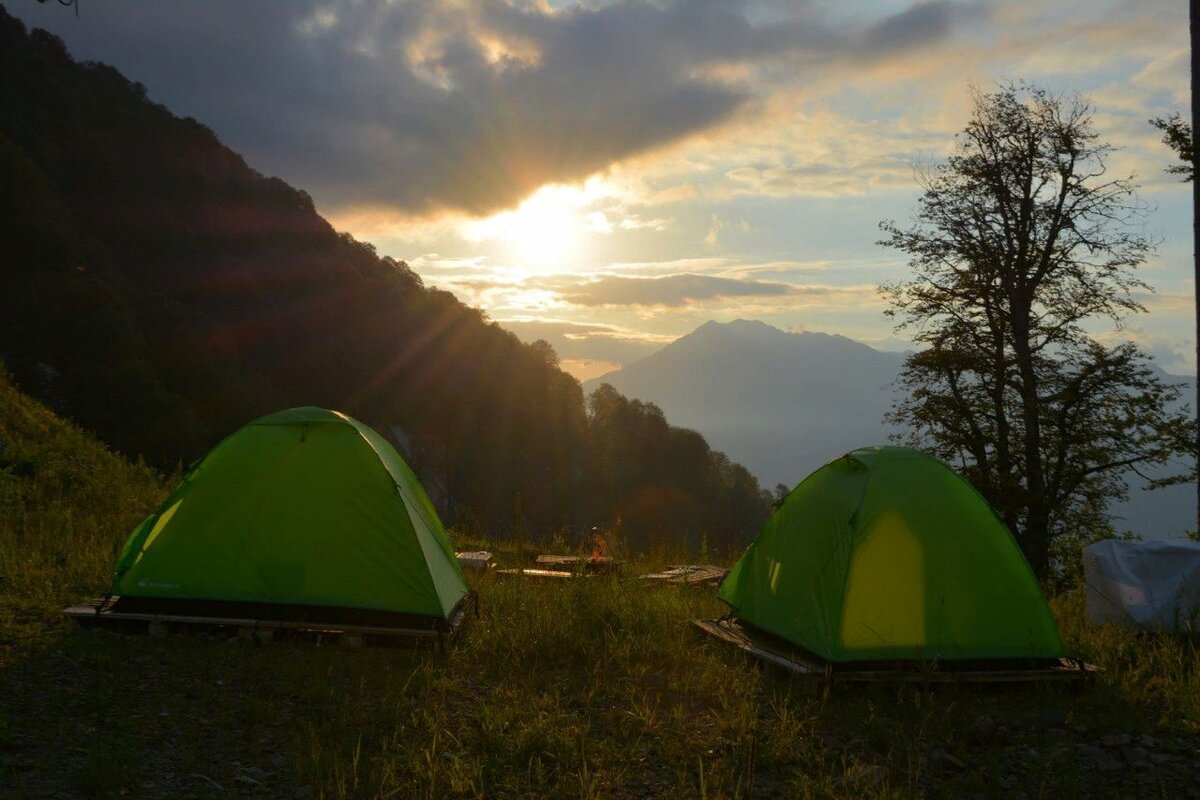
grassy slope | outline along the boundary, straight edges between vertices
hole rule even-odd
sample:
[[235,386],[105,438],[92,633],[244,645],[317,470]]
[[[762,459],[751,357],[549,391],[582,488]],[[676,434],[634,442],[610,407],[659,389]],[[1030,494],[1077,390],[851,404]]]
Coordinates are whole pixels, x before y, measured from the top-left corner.
[[0,620],[5,640],[18,633],[36,635],[57,619],[62,600],[103,590],[117,550],[134,525],[155,507],[166,490],[162,479],[147,467],[132,464],[113,453],[87,433],[63,421],[12,386],[0,362]]
[[[1085,626],[1077,597],[1055,603],[1069,647],[1110,670],[1096,685],[1078,691],[891,688],[815,691],[791,685],[692,633],[684,620],[722,613],[711,592],[600,578],[550,585],[477,577],[483,612],[447,656],[379,648],[352,650],[280,640],[264,647],[196,636],[145,637],[69,630],[56,616],[62,604],[103,591],[119,542],[165,491],[164,481],[144,468],[128,465],[0,380],[0,775],[0,796],[277,797],[518,797],[959,796],[1185,796],[1197,786],[1200,688],[1192,644]],[[662,556],[636,563],[630,572],[663,564]],[[508,550],[501,557],[514,563],[527,555]]]

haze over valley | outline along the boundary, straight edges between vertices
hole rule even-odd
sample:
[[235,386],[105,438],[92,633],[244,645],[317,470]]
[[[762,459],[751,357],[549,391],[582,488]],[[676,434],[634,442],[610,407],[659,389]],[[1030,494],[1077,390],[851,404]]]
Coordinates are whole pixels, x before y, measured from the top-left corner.
[[[653,353],[584,383],[585,392],[607,383],[629,396],[657,404],[675,424],[700,431],[713,445],[747,466],[767,489],[782,484],[789,489],[822,464],[857,447],[886,444],[902,429],[884,420],[897,396],[896,380],[905,354],[881,351],[846,337],[814,332],[787,332],[752,319],[725,323],[711,321]],[[1110,508],[1114,526],[1150,538],[1180,538],[1194,526],[1195,487],[1175,486],[1146,492],[1143,481],[1134,476],[1129,499]],[[1185,397],[1191,397],[1192,378],[1162,373],[1165,381],[1187,384]]]

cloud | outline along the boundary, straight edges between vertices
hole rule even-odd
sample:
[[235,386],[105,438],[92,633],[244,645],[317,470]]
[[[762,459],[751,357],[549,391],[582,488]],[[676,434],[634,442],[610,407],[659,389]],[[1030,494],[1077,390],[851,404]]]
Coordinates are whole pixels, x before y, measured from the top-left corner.
[[709,228],[703,240],[705,246],[711,248],[716,247],[719,241],[720,232],[726,223],[715,213],[710,215],[710,223]]
[[323,208],[391,206],[413,215],[432,215],[449,210],[480,216],[515,204],[544,183],[577,181],[627,159],[726,124],[799,65],[875,61],[922,48],[951,35],[956,23],[980,17],[982,5],[934,0],[874,20],[831,27],[816,8],[801,3],[755,21],[740,4],[689,0],[655,3],[636,0],[556,9],[537,3],[452,2],[330,3],[317,0],[135,3],[115,0],[92,8],[84,25],[52,9],[22,7],[16,13],[63,36],[77,56],[112,62],[177,112],[197,116],[257,166],[308,188]]
[[[593,370],[608,365],[622,365],[649,355],[674,340],[676,336],[648,334],[609,324],[589,324],[556,319],[519,318],[515,319],[499,320],[499,324],[527,342],[542,338],[552,344],[562,360],[579,362],[569,371],[577,375],[580,371]],[[598,364],[585,362],[603,362]]]
[[878,55],[905,50],[926,44],[932,40],[945,38],[957,22],[973,22],[987,15],[987,5],[983,3],[956,3],[943,0],[934,0],[931,2],[919,3],[877,22],[863,37],[862,53]]
[[792,293],[795,288],[787,284],[733,279],[714,276],[691,274],[679,274],[655,278],[638,278],[612,275],[577,284],[572,288],[560,289],[559,294],[565,302],[585,306],[645,306],[680,307],[699,301],[730,298],[776,297]]
[[1127,341],[1131,342],[1152,358],[1157,366],[1172,375],[1196,375],[1196,356],[1194,339],[1149,332],[1140,327],[1133,326],[1117,330],[1107,330],[1094,335],[1096,339],[1108,346],[1114,346]]
[[661,276],[684,272],[695,273],[720,273],[735,266],[739,263],[733,259],[724,257],[697,257],[661,261],[617,262],[604,266],[604,272],[643,277]]

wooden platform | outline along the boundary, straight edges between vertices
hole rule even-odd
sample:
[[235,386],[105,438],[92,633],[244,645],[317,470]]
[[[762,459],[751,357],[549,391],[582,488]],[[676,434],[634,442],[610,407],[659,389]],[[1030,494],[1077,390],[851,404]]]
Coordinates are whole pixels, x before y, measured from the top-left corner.
[[107,628],[160,636],[174,630],[218,630],[263,643],[272,640],[277,633],[285,632],[319,638],[336,636],[342,644],[352,647],[380,643],[414,646],[430,646],[436,651],[443,650],[456,635],[470,611],[477,611],[477,597],[471,592],[456,606],[445,629],[364,625],[324,622],[318,619],[306,620],[251,619],[247,618],[115,611],[111,608],[118,598],[98,598],[87,603],[65,608],[63,614],[78,626],[84,628]]
[[721,582],[727,574],[728,570],[712,565],[669,565],[665,571],[641,576],[643,579],[675,584],[698,585],[713,585]]
[[467,552],[455,552],[456,559],[461,567],[468,569],[484,570],[495,568],[496,564],[493,560],[493,554],[489,551],[471,551]]
[[1008,667],[997,664],[981,667],[957,665],[952,662],[897,664],[889,668],[879,665],[832,664],[775,637],[731,619],[716,620],[693,620],[693,624],[701,631],[764,662],[803,678],[833,682],[866,683],[902,683],[906,682],[946,684],[967,683],[987,684],[997,683],[1071,682],[1090,679],[1103,670],[1095,666],[1064,658],[1051,665],[1031,668]]

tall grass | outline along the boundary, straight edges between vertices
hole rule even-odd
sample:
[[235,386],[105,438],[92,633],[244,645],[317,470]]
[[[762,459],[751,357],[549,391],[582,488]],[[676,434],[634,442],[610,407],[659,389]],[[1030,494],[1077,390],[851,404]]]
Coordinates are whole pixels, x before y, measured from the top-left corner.
[[118,548],[135,524],[149,513],[165,494],[166,484],[154,471],[141,464],[133,464],[108,450],[85,432],[63,421],[14,388],[0,365],[0,624],[10,636],[26,622],[47,623],[56,620],[62,599],[104,590]]

